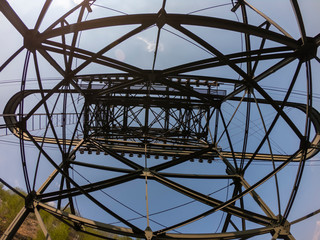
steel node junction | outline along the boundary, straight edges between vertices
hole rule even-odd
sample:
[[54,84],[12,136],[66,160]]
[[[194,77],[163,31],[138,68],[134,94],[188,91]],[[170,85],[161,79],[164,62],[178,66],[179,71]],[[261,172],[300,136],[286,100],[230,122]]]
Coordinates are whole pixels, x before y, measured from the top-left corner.
[[[285,26],[274,21],[256,7],[254,1],[220,1],[208,6],[199,2],[200,9],[188,1],[128,1],[129,5],[135,2],[137,9],[132,14],[116,9],[106,1],[85,0],[64,12],[55,11],[55,1],[45,0],[34,23],[24,21],[20,13],[5,0],[0,0],[0,12],[21,37],[21,43],[10,56],[1,63],[0,69],[2,73],[13,64],[21,71],[20,90],[8,98],[3,111],[1,129],[9,129],[20,144],[22,168],[27,196],[12,188],[25,199],[25,205],[0,239],[11,239],[30,213],[34,213],[45,236],[50,240],[50,233],[38,212],[46,211],[76,230],[111,239],[113,234],[146,239],[246,239],[260,235],[275,239],[295,239],[290,230],[292,225],[310,217],[290,218],[300,184],[305,163],[319,152],[320,140],[320,115],[313,103],[313,86],[318,79],[313,74],[312,66],[320,67],[317,52],[320,41],[320,35],[309,36],[297,0],[287,1],[295,21],[296,32],[288,33]],[[290,188],[281,188],[282,179],[291,179]],[[286,172],[286,165],[296,165],[294,174]],[[295,98],[297,88],[303,92],[304,98]],[[25,148],[30,143],[34,146],[32,152]],[[5,178],[0,181],[11,189]]]

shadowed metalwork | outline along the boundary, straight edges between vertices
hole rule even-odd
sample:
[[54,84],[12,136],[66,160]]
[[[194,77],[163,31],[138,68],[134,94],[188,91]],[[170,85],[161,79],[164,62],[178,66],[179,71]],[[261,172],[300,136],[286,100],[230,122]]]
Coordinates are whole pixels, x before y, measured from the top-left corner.
[[[34,28],[28,28],[6,0],[0,0],[0,11],[24,39],[23,45],[1,65],[0,70],[6,69],[17,56],[26,53],[20,91],[9,99],[2,115],[6,123],[0,126],[9,130],[20,140],[21,158],[27,193],[26,205],[0,239],[11,239],[30,212],[34,212],[45,235],[50,238],[38,210],[45,211],[65,222],[78,231],[91,233],[94,228],[103,238],[103,232],[147,239],[245,239],[255,236],[270,233],[273,239],[294,239],[290,231],[290,226],[312,215],[308,215],[290,223],[288,219],[298,190],[305,162],[319,152],[320,140],[320,115],[312,103],[313,94],[311,61],[318,63],[317,50],[320,43],[320,36],[307,36],[297,0],[291,0],[293,10],[296,16],[300,35],[299,39],[294,38],[276,23],[245,0],[228,2],[222,9],[241,15],[240,21],[192,13],[184,14],[170,13],[165,6],[169,4],[165,0],[157,13],[122,14],[119,10],[115,16],[90,17],[101,5],[95,0],[85,0],[44,28],[40,28],[52,1],[46,0]],[[149,193],[155,184],[168,191],[163,193],[162,197],[169,199],[169,191],[192,201],[202,206],[193,208],[193,214],[179,217],[174,212],[166,222],[155,216],[181,207],[177,206],[154,213],[149,213]],[[135,52],[134,63],[111,57],[110,51],[123,45],[135,47],[132,39],[155,27],[153,56],[148,68],[141,67],[142,58]],[[171,35],[206,54],[200,59],[170,64],[171,58],[166,60],[169,67],[159,67],[162,37]],[[115,200],[129,212],[135,213],[140,222],[114,207],[98,195],[110,189],[133,194],[124,185],[138,182],[145,186],[145,200],[141,203],[132,196],[134,202],[129,206],[120,200]],[[281,203],[278,176],[286,166],[295,162],[299,164],[289,199],[285,204]],[[98,31],[112,32],[117,27],[123,27],[125,32],[94,51],[95,42],[81,44],[85,37]],[[211,41],[210,31],[218,31],[223,34],[235,34],[244,42],[238,50],[230,45],[231,53]],[[113,219],[115,223],[84,217],[77,202],[78,198],[93,205],[97,209]],[[264,85],[269,82],[274,85],[280,71],[288,68],[290,72],[285,77],[286,86],[281,97],[275,94]],[[198,233],[196,228],[183,232],[184,227],[207,218],[216,224],[217,231]],[[205,180],[207,185],[224,187],[222,197],[188,184],[193,181]],[[271,204],[261,196],[261,188],[271,181],[274,187],[275,204]],[[290,101],[297,82],[302,82],[307,96],[305,101]],[[25,149],[25,142],[31,142],[37,149],[35,154],[36,164],[31,167]],[[48,86],[43,61],[61,76]],[[282,136],[278,142],[273,141],[275,134],[281,128],[296,142],[289,147]],[[39,188],[38,175],[44,165],[53,170]],[[252,177],[256,164],[262,162],[268,164],[267,172],[262,171],[259,177]],[[28,87],[30,67],[35,75],[36,87]],[[290,111],[303,119],[303,123],[294,118]],[[146,205],[146,213],[142,213],[139,204]],[[54,153],[50,150],[50,146],[57,147]],[[214,169],[206,173],[205,168]],[[259,16],[259,22],[252,16]],[[172,52],[172,58],[179,52]],[[96,42],[104,42],[102,38]]]

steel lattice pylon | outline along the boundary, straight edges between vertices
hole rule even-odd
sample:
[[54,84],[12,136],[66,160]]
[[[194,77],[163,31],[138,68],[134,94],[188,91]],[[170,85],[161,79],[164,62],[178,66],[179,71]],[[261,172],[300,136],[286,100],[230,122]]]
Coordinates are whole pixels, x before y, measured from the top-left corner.
[[[97,229],[96,234],[106,238],[103,232],[145,239],[245,239],[260,235],[271,234],[272,239],[294,239],[289,226],[308,218],[307,216],[291,221],[289,217],[298,191],[305,163],[320,151],[320,115],[313,103],[313,79],[311,65],[320,63],[317,51],[320,42],[320,35],[308,36],[297,0],[288,1],[297,20],[298,37],[293,37],[279,25],[248,1],[223,1],[199,10],[178,12],[185,7],[173,0],[153,3],[142,1],[134,2],[151,5],[131,14],[115,10],[103,1],[85,0],[64,13],[50,11],[55,0],[45,0],[34,23],[30,28],[6,0],[0,0],[0,11],[22,37],[24,45],[3,62],[0,71],[6,70],[19,56],[25,53],[20,90],[8,99],[3,111],[4,124],[0,128],[7,128],[19,139],[23,172],[26,184],[25,205],[1,239],[11,239],[30,212],[34,212],[45,235],[50,237],[38,211],[46,211],[78,231],[87,232]],[[287,166],[296,163],[296,175],[284,175],[292,180],[288,198],[282,198],[288,191],[280,190],[281,175]],[[307,95],[303,100],[293,98],[297,87]],[[30,154],[25,148],[26,142],[31,142],[37,149]],[[212,224],[212,231],[204,232],[198,225]],[[55,72],[60,76],[48,80],[47,72]],[[142,44],[147,44],[147,50],[141,52]],[[10,187],[5,180],[0,181]]]

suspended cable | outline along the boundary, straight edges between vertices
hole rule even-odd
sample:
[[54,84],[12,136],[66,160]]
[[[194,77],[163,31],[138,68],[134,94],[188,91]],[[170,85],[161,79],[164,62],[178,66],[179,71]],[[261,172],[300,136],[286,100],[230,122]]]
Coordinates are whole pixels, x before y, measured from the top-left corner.
[[174,32],[169,30],[165,28],[163,28],[163,30],[168,32],[188,42],[202,50],[206,52],[212,56],[216,56],[214,54],[203,47],[186,38],[182,36],[178,35],[180,34],[174,33]]
[[129,14],[122,11],[117,10],[113,8],[108,7],[94,3],[91,5],[98,7],[112,11],[119,13],[123,15],[127,15]]
[[147,216],[146,214],[147,218],[147,227],[150,227],[149,214],[149,207],[148,190],[148,180],[147,176],[149,172],[147,165],[147,143],[145,143],[145,150],[144,148],[145,154],[145,184],[146,190],[145,188],[146,194],[145,192],[146,196],[145,195],[146,199],[146,210]]
[[[223,219],[225,215],[225,212],[223,211],[219,224],[215,232],[216,233],[217,233],[222,223]],[[226,197],[225,201],[227,201],[229,197],[229,190],[230,182],[229,184],[230,180],[229,178],[228,181],[227,190]]]
[[[280,192],[279,187],[278,178],[277,174],[275,174],[275,181],[278,204],[278,216],[281,216],[281,209]],[[253,96],[260,116],[261,122],[262,123],[265,134],[266,136],[267,132],[267,129],[262,113],[259,105],[254,92],[253,91]],[[271,145],[270,138],[268,135],[267,140],[267,142],[269,149],[272,160],[273,171],[275,171],[276,168],[274,159],[273,154],[272,148]]]
[[[197,200],[192,200],[190,201],[189,201],[167,209],[153,213],[150,214],[150,216],[154,216],[157,215],[171,211],[176,210],[180,208],[184,207],[193,203],[197,202]],[[225,189],[230,187],[233,183],[229,184],[228,182],[228,185],[221,188],[215,191],[208,194],[207,196],[211,196],[219,192],[224,190]],[[141,216],[143,217],[138,217],[129,219],[128,221],[138,220],[139,219],[147,217],[145,216]],[[121,222],[112,222],[114,223],[109,223],[112,224],[116,224]],[[176,231],[176,232],[178,231],[174,230],[172,231]]]
[[[103,189],[98,190],[108,197],[122,206],[135,213],[141,217],[133,219],[129,219],[126,221],[130,221],[142,218],[146,218],[147,217],[138,212],[132,208],[126,205],[106,192]],[[71,166],[69,167],[82,178],[90,184],[92,184],[93,183],[89,180],[79,172]],[[154,220],[150,219],[150,221],[155,223],[163,227],[168,227],[160,223]],[[111,224],[122,223],[120,222],[117,222],[113,223],[108,223]]]
[[231,5],[233,3],[228,3],[224,4],[216,5],[213,6],[204,8],[197,10],[187,13],[187,15],[189,15],[199,12],[211,9],[217,8],[219,7]]

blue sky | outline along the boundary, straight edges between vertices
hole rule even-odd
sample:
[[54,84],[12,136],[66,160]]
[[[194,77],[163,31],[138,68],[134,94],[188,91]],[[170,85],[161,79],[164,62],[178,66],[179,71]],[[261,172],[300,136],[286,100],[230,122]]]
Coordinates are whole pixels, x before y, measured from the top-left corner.
[[[160,70],[176,65],[209,57],[211,55],[172,33],[178,32],[166,25],[164,32],[162,30],[155,68]],[[146,69],[151,69],[156,43],[157,27],[152,27],[107,52],[106,56]],[[306,166],[300,189],[293,207],[294,209],[289,216],[289,220],[294,220],[320,208],[320,191],[316,188],[320,178],[320,158],[316,155]],[[133,207],[143,215],[145,211],[144,188],[144,181],[135,180],[118,188],[111,188],[94,195],[102,201],[109,201],[111,208],[115,209],[129,218],[138,216],[112,199],[118,199],[127,206]],[[14,136],[0,137],[0,165],[0,176],[13,186],[24,188],[18,141]],[[108,9],[97,6],[92,7],[94,13],[87,16],[88,20],[99,17],[119,15],[119,12],[130,14],[139,13],[156,13],[161,7],[163,1],[116,1],[98,0],[95,4],[107,7]],[[299,39],[299,31],[289,1],[247,1],[276,22],[295,39]],[[11,62],[0,74],[0,102],[1,113],[9,98],[19,90],[25,51]],[[194,32],[226,54],[239,51],[243,48],[240,33],[189,27]],[[164,210],[192,200],[186,197],[167,189],[160,184],[150,181],[149,186],[150,200],[150,213]],[[79,46],[92,51],[97,51],[107,44],[130,30],[133,26],[113,27],[108,31],[95,30],[83,32],[79,42]],[[23,38],[0,13],[0,31],[1,39],[0,65],[23,44]],[[318,0],[299,1],[308,36],[313,37],[320,32],[320,17],[318,13],[320,4]],[[292,153],[299,143],[284,123],[280,123],[271,135],[274,150],[278,153]],[[298,62],[294,62],[262,82],[262,86],[273,88],[266,91],[276,98],[284,98],[274,88],[282,89],[289,87],[287,79],[291,79]],[[31,1],[27,4],[21,0],[9,1],[9,3],[29,28],[33,28],[44,1]],[[292,232],[296,239],[320,240],[320,216],[317,215],[305,221],[292,226]],[[166,11],[170,13],[188,13],[214,5],[208,0],[198,1],[196,7],[193,1],[167,0]],[[44,30],[56,19],[69,9],[76,5],[77,1],[65,0],[54,0],[40,28],[40,32]],[[284,169],[278,176],[282,193],[281,199],[285,207],[297,169],[297,164],[292,164]],[[84,197],[77,197],[77,202],[80,207],[80,213],[84,216],[111,223],[116,221],[100,211]],[[201,164],[189,162],[169,170],[186,173],[192,169],[200,173],[223,172],[223,164],[218,161],[213,164]],[[168,215],[154,215],[153,220],[170,224],[170,216],[178,217],[181,213],[191,216],[200,210],[206,211],[208,207],[198,203],[189,203],[187,208],[169,212]],[[213,183],[202,180],[197,181],[184,181],[186,185],[207,195],[229,185],[226,180]],[[220,0],[213,4],[223,6],[199,12],[199,14],[224,18],[237,21],[237,16],[229,10],[231,1]],[[218,227],[218,222],[213,220],[222,218],[220,212],[212,218],[208,218],[180,230],[205,232]],[[40,56],[41,73],[45,80],[43,85],[49,89],[56,83],[53,79],[60,79],[59,74]],[[274,178],[256,190],[277,213],[274,182]],[[248,169],[248,180],[252,185],[271,170],[271,164],[262,164],[256,163]],[[87,180],[94,181],[105,179],[105,172],[91,172],[80,167],[74,173],[74,177],[79,183],[86,184]],[[233,121],[234,141],[242,141],[245,107],[242,105],[236,115],[237,120]],[[250,140],[250,148],[254,149],[263,132],[256,108],[252,119],[253,131]],[[314,107],[320,110],[319,92],[320,88],[319,73],[319,63],[312,61],[314,86],[313,90],[315,94]],[[223,67],[195,72],[199,74],[238,78],[237,73]],[[114,72],[117,71],[93,63],[79,74]],[[28,145],[26,152],[31,176],[35,165],[37,153],[34,147]],[[40,184],[54,169],[43,161],[37,183]],[[288,114],[296,124],[303,128],[303,114],[288,110]],[[298,93],[306,93],[303,70],[299,76],[298,84],[294,90]],[[35,75],[31,64],[28,77],[27,89],[38,88],[34,81]],[[266,106],[262,110],[268,126],[271,122],[274,111]],[[230,103],[225,109],[226,118],[230,119],[238,103]],[[218,199],[224,199],[230,195],[228,188],[224,188],[215,195]],[[305,97],[297,94],[290,99],[292,101],[305,102]],[[47,148],[50,155],[59,159],[56,149]],[[228,149],[225,135],[221,141],[222,149]],[[98,163],[105,159],[102,154],[91,160]],[[260,17],[250,11],[249,18],[261,21]],[[77,160],[85,162],[88,155],[77,155]],[[108,165],[120,167],[122,166],[108,158]],[[145,225],[145,219],[140,219],[133,222],[140,226]],[[37,102],[40,96],[31,96],[29,103]],[[261,67],[260,71],[274,63],[266,61],[266,65]],[[148,164],[152,165],[158,163],[156,159],[150,159]],[[68,21],[73,22],[76,16],[69,16]],[[59,64],[64,59],[55,55]],[[136,159],[139,164],[144,164],[142,159]],[[52,189],[58,186],[57,182],[52,185]],[[109,172],[109,177],[118,175]],[[80,206],[91,206],[82,210]],[[83,99],[78,101],[79,106],[83,103]],[[81,59],[73,65],[81,64]],[[158,224],[151,223],[154,229]],[[268,234],[264,239],[271,239]],[[234,145],[240,149],[242,145]],[[229,91],[228,86],[222,86]],[[41,130],[36,134],[42,134]],[[54,98],[49,101],[54,102]]]

